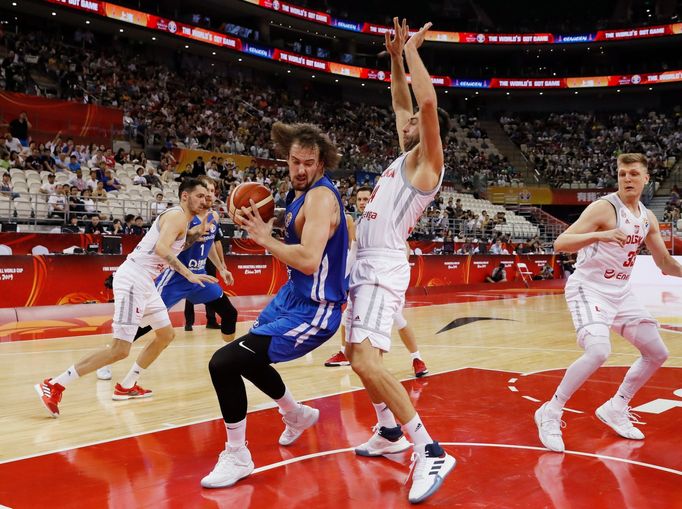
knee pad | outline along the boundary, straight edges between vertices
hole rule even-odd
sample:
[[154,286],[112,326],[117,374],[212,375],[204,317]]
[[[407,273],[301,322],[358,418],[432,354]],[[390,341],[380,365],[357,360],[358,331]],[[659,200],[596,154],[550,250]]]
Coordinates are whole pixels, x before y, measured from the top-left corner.
[[407,322],[402,313],[403,312],[399,312],[394,315],[394,324],[398,330],[402,329],[407,326]]
[[578,333],[578,343],[585,351],[584,356],[592,360],[595,365],[602,365],[607,359],[611,352],[611,348],[609,334],[609,329],[606,325],[600,324],[592,324],[581,329]]
[[662,365],[667,359],[669,355],[668,350],[663,341],[658,330],[657,323],[649,320],[634,323],[624,327],[623,333],[623,337],[639,350],[643,358]]

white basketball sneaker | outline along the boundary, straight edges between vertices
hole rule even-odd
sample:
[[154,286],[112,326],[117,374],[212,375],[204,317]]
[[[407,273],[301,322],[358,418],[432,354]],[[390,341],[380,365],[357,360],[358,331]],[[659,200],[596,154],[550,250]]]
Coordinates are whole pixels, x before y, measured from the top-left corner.
[[603,422],[610,427],[619,435],[625,438],[635,440],[643,440],[645,437],[641,430],[633,426],[633,422],[638,422],[638,416],[631,413],[631,407],[627,407],[622,410],[615,409],[610,399],[594,411],[597,417]]
[[373,457],[403,452],[411,447],[411,443],[407,440],[399,426],[392,428],[377,425],[372,428],[374,433],[368,441],[355,448],[355,453],[360,456]]
[[452,470],[456,464],[455,458],[446,453],[437,441],[426,445],[423,452],[415,450],[412,457],[413,462],[412,467],[412,485],[410,489],[408,498],[410,503],[416,504],[422,502],[434,494],[441,486],[445,478]]
[[220,488],[232,486],[239,480],[248,476],[254,471],[254,464],[246,444],[237,448],[232,448],[226,442],[226,449],[220,453],[218,461],[213,470],[201,480],[201,486],[205,488]]
[[319,418],[319,410],[308,406],[301,404],[299,409],[295,411],[289,412],[283,415],[282,419],[286,427],[279,439],[279,444],[285,446],[290,445],[297,440],[306,429],[316,424]]
[[555,415],[551,415],[547,410],[548,401],[546,402],[535,412],[534,419],[537,427],[540,440],[545,447],[550,450],[556,452],[565,452],[565,446],[563,441],[561,428],[565,426],[565,422],[561,420],[562,413]]
[[105,366],[103,367],[98,369],[96,372],[97,379],[102,380],[111,380],[112,378],[112,374],[110,366]]

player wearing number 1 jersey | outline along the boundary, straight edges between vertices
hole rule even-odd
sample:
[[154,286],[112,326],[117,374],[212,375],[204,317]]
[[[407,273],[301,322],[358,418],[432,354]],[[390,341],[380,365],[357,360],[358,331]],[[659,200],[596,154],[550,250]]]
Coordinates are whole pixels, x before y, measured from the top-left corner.
[[667,359],[668,352],[659,334],[656,322],[640,303],[630,285],[629,280],[639,248],[645,242],[657,266],[667,275],[682,277],[682,266],[669,254],[661,236],[657,219],[640,201],[642,191],[649,179],[646,157],[642,154],[621,154],[618,158],[618,191],[594,202],[586,208],[578,220],[555,240],[556,252],[579,252],[575,270],[566,283],[565,295],[577,334],[578,345],[585,351],[567,370],[553,397],[536,411],[535,418],[541,442],[550,450],[562,453],[565,449],[561,431],[563,406],[592,373],[605,362],[611,352],[609,330],[621,335],[640,351],[641,355],[627,372],[623,381],[612,398],[596,409],[597,417],[622,437],[641,441],[645,435],[632,424],[634,419],[628,405],[635,394]]

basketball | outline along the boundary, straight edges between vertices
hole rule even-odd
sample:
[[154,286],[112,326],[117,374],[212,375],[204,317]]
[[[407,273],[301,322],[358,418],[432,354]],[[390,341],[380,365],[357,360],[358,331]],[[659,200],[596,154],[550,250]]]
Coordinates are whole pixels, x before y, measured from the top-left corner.
[[241,226],[241,221],[240,216],[242,207],[251,208],[250,201],[252,199],[263,221],[267,223],[274,215],[275,204],[274,199],[269,189],[264,185],[254,182],[245,182],[237,186],[230,194],[228,201],[228,212],[230,217],[237,225]]

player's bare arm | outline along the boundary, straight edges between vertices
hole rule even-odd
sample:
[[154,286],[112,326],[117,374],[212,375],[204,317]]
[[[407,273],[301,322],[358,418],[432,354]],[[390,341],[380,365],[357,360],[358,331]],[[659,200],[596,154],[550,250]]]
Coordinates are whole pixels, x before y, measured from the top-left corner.
[[217,279],[206,274],[194,274],[173,254],[171,247],[172,243],[186,234],[186,218],[183,212],[178,210],[168,212],[160,219],[159,228],[160,228],[159,237],[155,247],[156,254],[165,260],[173,270],[179,273],[189,281],[203,286],[203,282],[217,282]]
[[563,232],[554,242],[555,252],[575,252],[598,241],[605,242],[615,242],[622,246],[626,241],[626,236],[621,230],[616,228],[616,218],[613,206],[605,200],[597,200],[587,207],[576,222]]
[[286,244],[272,237],[272,230],[274,218],[267,223],[263,222],[254,202],[250,209],[242,207],[243,219],[243,226],[247,231],[251,239],[266,249],[274,256],[284,263],[307,275],[313,274],[319,267],[327,240],[332,236],[338,224],[339,208],[337,199],[329,189],[321,187],[310,190],[306,195],[302,211],[304,221],[300,244]]
[[215,222],[215,216],[208,211],[203,217],[201,223],[193,227],[187,231],[186,239],[183,248],[185,250],[192,246],[195,242],[205,234],[206,234],[209,228],[210,224]]
[[234,280],[232,275],[225,265],[223,256],[221,256],[220,252],[218,247],[219,241],[215,241],[209,251],[208,257],[213,264],[223,280],[228,286],[234,284]]
[[432,24],[427,23],[405,43],[404,52],[411,78],[412,89],[419,107],[419,143],[407,156],[407,162],[408,168],[417,168],[410,182],[418,189],[424,191],[431,191],[437,184],[443,167],[444,157],[440,133],[437,108],[437,97],[429,74],[418,52],[424,40],[425,36]]
[[658,221],[654,214],[649,210],[647,210],[650,226],[649,232],[645,240],[646,245],[656,264],[664,274],[678,277],[682,277],[682,265],[677,262],[670,254],[661,235]]
[[385,32],[385,47],[391,58],[391,86],[392,106],[396,116],[396,126],[399,138],[400,151],[404,151],[404,137],[402,129],[413,114],[413,107],[403,61],[403,49],[409,33],[405,18],[400,24],[398,17],[393,17],[394,30],[393,37],[390,32]]
[[356,240],[356,227],[355,222],[350,214],[345,214],[347,228],[348,232],[349,243],[349,247],[351,243]]

